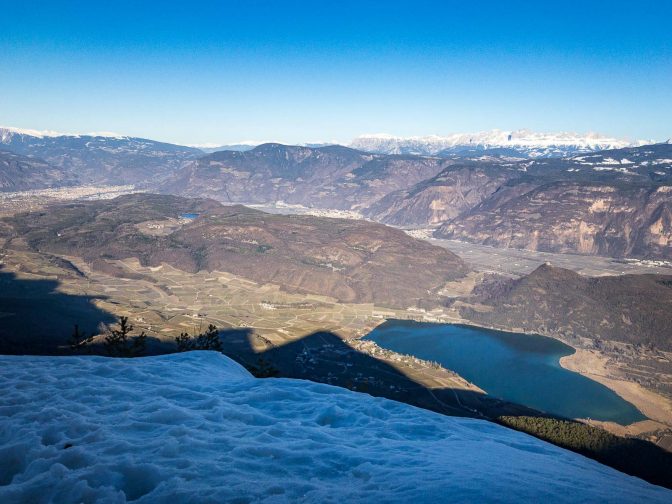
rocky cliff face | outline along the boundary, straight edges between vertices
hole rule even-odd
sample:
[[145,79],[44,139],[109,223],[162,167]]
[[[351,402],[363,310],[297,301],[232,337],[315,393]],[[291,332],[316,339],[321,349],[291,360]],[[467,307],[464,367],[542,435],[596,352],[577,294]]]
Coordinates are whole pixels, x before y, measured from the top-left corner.
[[460,162],[443,170],[439,174],[408,189],[392,192],[366,209],[364,213],[372,219],[389,224],[401,226],[435,226],[451,220],[474,207],[495,193],[506,180],[517,175],[505,168],[492,170],[487,163],[468,163]]
[[408,189],[390,193],[365,210],[365,214],[376,220],[400,226],[436,226],[436,236],[498,246],[544,251],[604,255],[618,257],[672,258],[672,241],[670,211],[672,200],[672,147],[668,143],[651,146],[614,150],[566,159],[547,159],[535,161],[523,161],[490,157],[469,161],[457,161],[433,178],[421,182]]
[[486,201],[439,227],[435,235],[441,237],[476,242],[490,245],[552,252],[590,254],[620,257],[631,256],[672,258],[672,231],[671,206],[672,186],[630,188],[619,186],[570,182],[555,182],[537,187],[503,201]]

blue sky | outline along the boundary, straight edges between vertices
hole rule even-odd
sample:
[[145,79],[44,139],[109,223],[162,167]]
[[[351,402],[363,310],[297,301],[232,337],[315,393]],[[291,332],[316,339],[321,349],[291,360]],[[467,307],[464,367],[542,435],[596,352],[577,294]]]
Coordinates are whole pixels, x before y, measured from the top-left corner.
[[181,143],[224,143],[245,140],[276,140],[290,143],[324,140],[348,141],[358,134],[383,132],[400,135],[446,134],[452,132],[528,128],[544,131],[595,131],[616,136],[662,140],[672,136],[672,2],[668,1],[447,1],[202,1],[28,2],[0,0],[0,125],[73,132],[111,131]]

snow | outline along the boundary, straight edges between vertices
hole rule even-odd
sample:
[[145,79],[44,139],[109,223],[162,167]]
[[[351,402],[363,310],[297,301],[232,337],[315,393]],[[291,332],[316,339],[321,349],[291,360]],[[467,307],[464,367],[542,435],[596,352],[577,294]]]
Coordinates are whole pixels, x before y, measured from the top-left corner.
[[5,136],[9,136],[12,134],[24,135],[29,136],[40,138],[49,137],[54,137],[63,136],[64,134],[55,131],[47,130],[43,130],[25,129],[12,127],[0,126],[0,133],[2,133],[3,141]]
[[0,357],[0,502],[225,502],[439,502],[671,502],[672,493],[526,435],[484,421],[447,417],[396,402],[321,384],[291,379],[255,379],[230,359],[213,352],[192,352],[131,360],[96,357]]
[[0,142],[5,143],[9,142],[14,135],[20,135],[38,138],[53,137],[80,137],[84,136],[112,138],[121,139],[128,138],[117,133],[104,131],[79,134],[80,133],[65,133],[49,130],[39,130],[0,126]]
[[280,143],[273,141],[264,141],[246,140],[241,141],[230,142],[210,143],[203,143],[189,144],[191,143],[184,144],[188,147],[207,149],[216,149],[229,147],[231,146],[235,147],[239,146],[254,147],[266,143]]
[[394,154],[406,152],[429,155],[436,154],[443,150],[456,147],[509,148],[529,149],[532,157],[568,154],[574,151],[591,151],[620,148],[646,144],[650,141],[631,141],[604,136],[596,133],[579,134],[566,132],[556,133],[536,132],[524,129],[512,131],[496,130],[473,133],[457,133],[444,136],[431,135],[423,136],[399,137],[383,133],[361,135],[353,140],[350,146],[354,148],[367,151]]
[[635,174],[626,168],[624,167],[602,166],[594,166],[591,168],[595,171],[613,171],[622,173],[627,174]]
[[250,150],[261,145],[268,144],[288,145],[302,147],[316,148],[337,145],[341,145],[341,143],[335,140],[329,141],[318,140],[309,142],[295,143],[289,143],[279,140],[266,140],[262,141],[256,140],[244,140],[242,141],[238,141],[214,143],[187,143],[186,146],[201,149],[212,152],[222,150]]

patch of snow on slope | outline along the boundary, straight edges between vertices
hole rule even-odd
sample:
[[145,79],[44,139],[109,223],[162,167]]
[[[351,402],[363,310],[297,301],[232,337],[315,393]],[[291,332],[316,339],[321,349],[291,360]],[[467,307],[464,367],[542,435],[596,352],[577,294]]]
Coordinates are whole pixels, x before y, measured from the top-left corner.
[[234,361],[210,351],[129,360],[98,357],[0,357],[0,502],[223,502],[238,498],[242,502],[520,502],[670,502],[672,493],[531,437],[484,421],[447,417],[400,403],[321,384],[291,379],[255,379]]

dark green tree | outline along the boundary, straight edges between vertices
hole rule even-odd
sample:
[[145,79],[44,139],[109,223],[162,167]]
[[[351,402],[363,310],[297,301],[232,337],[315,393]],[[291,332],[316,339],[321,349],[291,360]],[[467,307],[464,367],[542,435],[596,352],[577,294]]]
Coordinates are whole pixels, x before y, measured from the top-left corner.
[[146,349],[146,342],[147,336],[143,330],[138,336],[130,336],[134,328],[133,325],[128,323],[128,317],[123,316],[119,318],[119,329],[110,329],[109,333],[106,335],[104,344],[108,355],[118,357],[136,357],[142,355]]
[[258,360],[256,365],[246,365],[246,367],[250,373],[254,376],[258,378],[268,378],[279,377],[280,371],[276,368],[267,360],[262,357],[261,356]]
[[211,323],[205,332],[192,336],[185,332],[175,338],[178,349],[178,352],[182,352],[194,350],[210,350],[222,352],[223,348],[217,327]]
[[93,335],[87,336],[85,332],[80,332],[78,324],[75,324],[73,332],[69,341],[69,344],[72,351],[78,352],[86,350],[90,350],[89,344],[93,342]]

